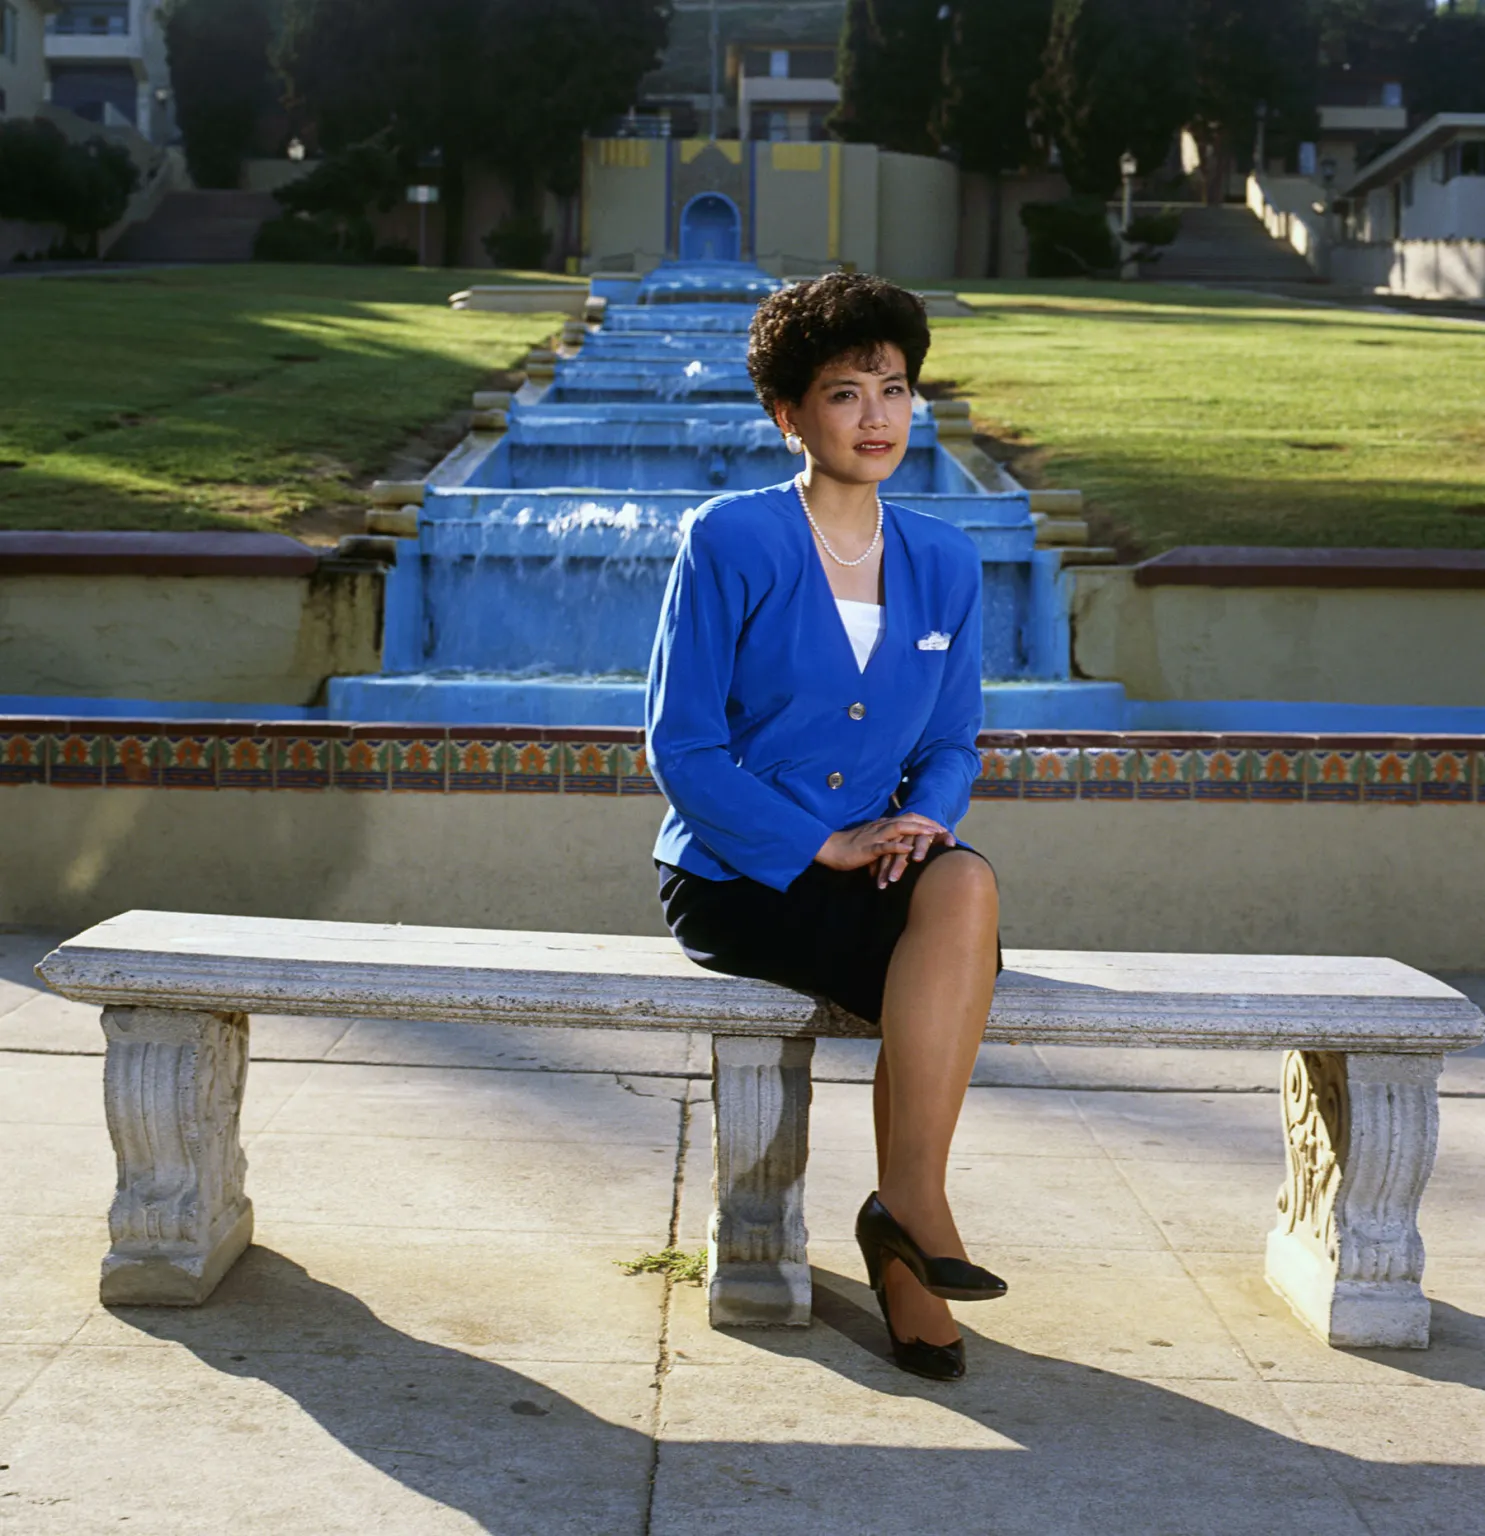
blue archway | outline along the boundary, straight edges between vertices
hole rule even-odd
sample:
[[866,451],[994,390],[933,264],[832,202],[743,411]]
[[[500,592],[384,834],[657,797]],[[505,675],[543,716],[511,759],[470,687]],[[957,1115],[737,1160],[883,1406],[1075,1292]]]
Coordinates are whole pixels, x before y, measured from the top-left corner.
[[693,197],[682,210],[680,221],[679,256],[682,261],[739,261],[741,254],[741,217],[735,204],[722,193],[706,192]]

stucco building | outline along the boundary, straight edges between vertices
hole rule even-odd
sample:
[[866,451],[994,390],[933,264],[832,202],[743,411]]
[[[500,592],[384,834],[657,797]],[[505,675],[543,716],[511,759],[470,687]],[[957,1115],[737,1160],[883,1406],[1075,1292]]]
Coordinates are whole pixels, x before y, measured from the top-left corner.
[[46,19],[45,46],[48,100],[86,120],[113,127],[128,125],[154,144],[168,143],[174,135],[173,104],[166,55],[162,8],[157,0],[65,0],[49,7]]
[[46,86],[43,7],[35,0],[0,0],[0,118],[21,118],[35,116],[45,98]]
[[[961,264],[960,176],[949,161],[885,152],[874,146],[823,142],[638,138],[589,140],[585,143],[581,265],[586,272],[644,272],[666,258],[754,261],[776,275],[811,275],[843,264],[922,282],[953,277]],[[986,252],[963,258],[984,263]]]
[[823,120],[839,97],[834,81],[835,54],[846,10],[846,0],[674,0],[668,45],[660,65],[640,84],[639,112],[665,116],[675,137],[824,138]]

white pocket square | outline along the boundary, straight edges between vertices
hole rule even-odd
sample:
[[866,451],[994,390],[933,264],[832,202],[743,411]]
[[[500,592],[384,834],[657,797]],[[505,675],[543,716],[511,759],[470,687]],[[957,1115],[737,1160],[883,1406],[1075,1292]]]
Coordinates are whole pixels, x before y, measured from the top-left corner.
[[917,649],[924,651],[936,651],[947,650],[951,643],[951,635],[937,631],[931,631],[916,642]]

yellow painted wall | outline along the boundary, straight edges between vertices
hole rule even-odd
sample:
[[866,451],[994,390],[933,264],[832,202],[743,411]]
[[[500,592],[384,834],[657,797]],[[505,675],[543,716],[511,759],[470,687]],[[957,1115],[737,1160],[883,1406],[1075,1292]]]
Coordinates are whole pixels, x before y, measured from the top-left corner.
[[[384,793],[20,787],[0,788],[0,922],[77,929],[130,908],[575,931],[664,934],[649,849],[665,803],[657,796]],[[1217,805],[1199,802],[976,802],[961,828],[993,861],[1002,885],[1004,940],[1013,947],[1388,955],[1424,968],[1465,970],[1485,967],[1485,920],[1479,901],[1479,871],[1485,867],[1485,818],[1469,805],[1402,808],[1375,804]]]
[[878,222],[878,268],[883,275],[898,280],[928,282],[953,278],[958,240],[958,170],[950,161],[881,151],[879,158]]
[[1132,697],[1147,699],[1270,699],[1282,701],[1465,707],[1485,704],[1485,590],[1268,588],[1136,585],[1130,567],[1077,570],[1072,614],[1074,667],[1081,677],[1122,682]]
[[[874,146],[816,142],[784,143],[721,141],[714,147],[738,165],[755,158],[752,224],[756,261],[775,275],[817,273],[842,264],[916,281],[946,281],[954,277],[959,214],[958,171],[949,161],[884,153]],[[666,221],[665,140],[589,140],[585,146],[583,226],[584,270],[646,272],[664,257]],[[687,140],[671,145],[680,165],[689,165],[709,147],[706,140]]]
[[380,667],[381,577],[368,573],[329,577],[22,576],[0,579],[0,694],[89,695],[190,702],[310,704],[316,702],[329,675],[374,673]]
[[841,193],[840,260],[854,264],[858,270],[872,272],[877,271],[878,251],[878,151],[874,145],[843,144],[838,146],[841,157]]
[[581,246],[586,271],[646,271],[664,258],[666,218],[666,141],[641,139],[595,139],[585,141],[584,148]]
[[806,274],[828,270],[835,258],[830,256],[832,225],[832,170],[839,198],[839,147],[823,143],[780,143],[748,145],[756,155],[755,232],[757,264],[775,275]]

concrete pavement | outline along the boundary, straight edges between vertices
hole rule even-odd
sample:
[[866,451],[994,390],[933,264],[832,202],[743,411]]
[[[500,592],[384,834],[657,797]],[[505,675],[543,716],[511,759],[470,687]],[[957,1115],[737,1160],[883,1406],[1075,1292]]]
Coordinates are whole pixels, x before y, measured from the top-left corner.
[[674,1242],[699,1247],[710,1202],[705,1040],[670,1036],[256,1018],[245,1127],[258,1241],[203,1309],[100,1309],[95,1296],[114,1170],[101,1105],[101,1035],[93,1011],[41,993],[28,973],[47,935],[0,935],[0,1532],[45,1536],[100,1532],[393,1533],[892,1533],[922,1529],[1033,1536],[1055,1533],[1465,1533],[1485,1529],[1485,1055],[1453,1061],[1445,1077],[1439,1164],[1422,1209],[1436,1342],[1428,1352],[1330,1352],[1305,1333],[1262,1282],[1262,1248],[1282,1170],[1276,1057],[1260,1054],[986,1048],[951,1161],[956,1209],[970,1247],[1011,1279],[1004,1302],[960,1308],[972,1374],[958,1385],[921,1383],[892,1369],[850,1232],[855,1208],[872,1181],[868,1046],[830,1042],[819,1049],[808,1201],[817,1319],[808,1331],[721,1334],[708,1329],[700,1290],[621,1272],[614,1262]]

